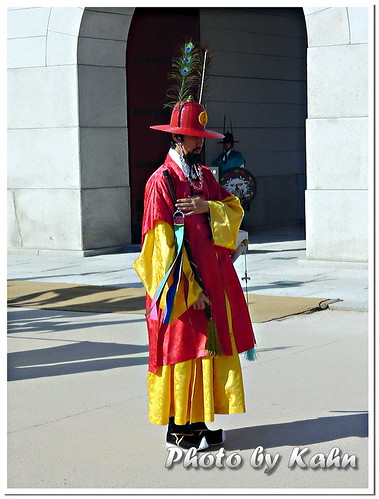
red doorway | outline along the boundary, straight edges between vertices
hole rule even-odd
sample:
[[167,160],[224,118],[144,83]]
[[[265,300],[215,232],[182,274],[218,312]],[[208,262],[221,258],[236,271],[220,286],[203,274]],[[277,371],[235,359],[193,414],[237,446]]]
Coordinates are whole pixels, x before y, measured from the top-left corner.
[[169,123],[171,110],[162,106],[167,102],[166,92],[169,82],[167,75],[171,68],[171,61],[178,44],[190,38],[195,42],[199,41],[200,35],[199,8],[136,8],[128,35],[126,60],[127,80],[128,124],[129,150],[129,167],[131,198],[132,242],[139,243],[141,238],[141,230],[143,211],[143,201],[145,185],[148,178],[164,160],[168,150],[170,135],[149,129],[149,125]]

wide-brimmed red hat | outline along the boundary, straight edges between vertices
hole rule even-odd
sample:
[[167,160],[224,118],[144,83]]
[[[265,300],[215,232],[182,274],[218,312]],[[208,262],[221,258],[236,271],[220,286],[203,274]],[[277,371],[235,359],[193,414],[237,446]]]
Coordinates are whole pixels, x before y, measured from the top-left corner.
[[173,109],[169,125],[158,125],[150,126],[150,128],[170,133],[219,139],[224,137],[224,135],[214,131],[206,130],[205,127],[208,121],[208,115],[203,105],[195,102],[185,101],[176,103]]

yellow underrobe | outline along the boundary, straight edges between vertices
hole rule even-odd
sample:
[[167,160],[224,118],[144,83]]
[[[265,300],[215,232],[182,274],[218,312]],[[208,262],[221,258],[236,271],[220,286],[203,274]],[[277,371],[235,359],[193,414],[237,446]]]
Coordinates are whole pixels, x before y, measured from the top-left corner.
[[214,414],[232,414],[245,412],[244,390],[240,360],[235,345],[233,333],[229,300],[225,294],[230,334],[233,352],[232,356],[204,357],[158,368],[157,373],[148,372],[147,382],[148,386],[149,405],[148,418],[151,423],[159,425],[167,425],[171,416],[175,416],[175,423],[182,426],[188,422],[214,422]]

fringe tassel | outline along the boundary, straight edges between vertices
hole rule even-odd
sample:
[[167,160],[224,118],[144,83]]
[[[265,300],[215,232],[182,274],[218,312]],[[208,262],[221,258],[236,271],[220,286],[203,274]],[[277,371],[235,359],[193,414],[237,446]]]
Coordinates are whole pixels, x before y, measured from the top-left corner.
[[211,318],[208,323],[207,330],[207,338],[206,345],[205,347],[210,356],[218,356],[222,355],[222,349],[218,337],[216,325],[212,318]]
[[254,347],[246,351],[245,352],[245,358],[250,361],[253,361],[258,359],[258,355]]

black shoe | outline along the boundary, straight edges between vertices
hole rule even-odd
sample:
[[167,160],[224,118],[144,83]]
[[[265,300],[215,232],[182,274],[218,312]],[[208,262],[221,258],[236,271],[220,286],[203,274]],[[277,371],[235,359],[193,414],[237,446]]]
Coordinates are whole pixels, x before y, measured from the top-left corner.
[[205,449],[209,447],[208,443],[204,435],[199,434],[192,431],[188,422],[186,425],[175,425],[173,421],[175,418],[170,418],[168,429],[166,436],[166,447],[176,446],[187,450],[193,447],[197,450],[201,450]]
[[214,446],[221,445],[226,439],[226,435],[224,430],[220,429],[216,430],[212,430],[208,429],[205,423],[200,422],[190,424],[190,428],[195,435],[201,436],[205,437],[207,442],[209,446]]

